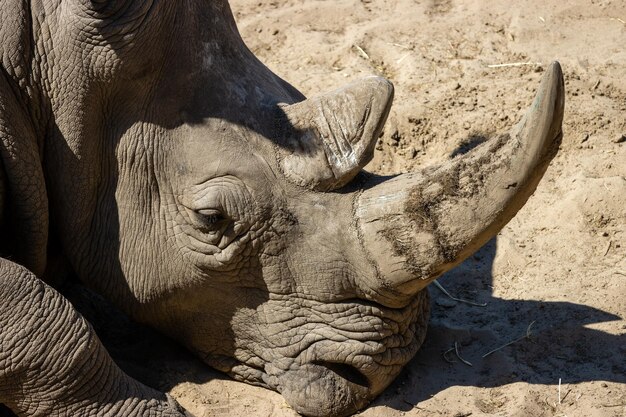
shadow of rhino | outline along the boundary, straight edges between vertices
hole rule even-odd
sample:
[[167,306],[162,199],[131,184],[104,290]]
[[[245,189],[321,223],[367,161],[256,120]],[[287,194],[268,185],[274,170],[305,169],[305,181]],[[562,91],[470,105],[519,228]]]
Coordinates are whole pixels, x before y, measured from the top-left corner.
[[[432,286],[433,314],[424,345],[398,378],[371,406],[385,406],[402,411],[409,411],[434,395],[452,386],[494,388],[518,382],[546,385],[571,384],[594,381],[606,381],[626,383],[626,364],[623,350],[626,346],[626,334],[616,335],[586,327],[588,325],[620,320],[625,318],[585,305],[565,302],[502,299],[491,295],[493,279],[491,272],[496,253],[497,238],[494,238],[472,257],[440,279],[451,294],[472,293],[486,307],[479,307],[453,302]],[[463,364],[451,350],[456,344],[461,352],[461,357],[472,365]],[[501,334],[518,335],[509,338]],[[516,341],[512,344],[503,348],[505,344]],[[475,291],[477,287],[484,290]]]

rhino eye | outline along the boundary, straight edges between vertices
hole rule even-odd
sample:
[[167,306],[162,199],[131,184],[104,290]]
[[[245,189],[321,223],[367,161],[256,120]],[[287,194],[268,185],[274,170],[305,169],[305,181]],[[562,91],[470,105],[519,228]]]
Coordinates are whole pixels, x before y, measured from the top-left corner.
[[201,209],[196,211],[200,216],[203,224],[209,227],[214,228],[222,223],[227,220],[225,216],[219,210],[213,209]]

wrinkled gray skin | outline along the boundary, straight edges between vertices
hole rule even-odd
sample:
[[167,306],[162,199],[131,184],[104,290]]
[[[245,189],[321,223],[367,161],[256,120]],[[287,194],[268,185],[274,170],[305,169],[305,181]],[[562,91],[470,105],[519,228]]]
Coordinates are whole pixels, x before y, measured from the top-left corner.
[[385,79],[369,78],[308,100],[260,63],[243,44],[226,1],[46,0],[3,0],[0,9],[0,157],[1,260],[0,265],[0,401],[21,416],[183,416],[173,400],[129,378],[113,363],[91,329],[65,299],[46,284],[72,274],[134,318],[178,340],[210,364],[237,379],[280,391],[292,408],[306,415],[341,416],[363,407],[392,381],[423,342],[428,316],[427,284],[466,258],[499,231],[531,195],[560,144],[564,88],[558,63],[547,69],[536,100],[523,121],[508,135],[499,136],[470,153],[428,171],[385,179],[359,172],[370,158],[392,101],[393,87]]

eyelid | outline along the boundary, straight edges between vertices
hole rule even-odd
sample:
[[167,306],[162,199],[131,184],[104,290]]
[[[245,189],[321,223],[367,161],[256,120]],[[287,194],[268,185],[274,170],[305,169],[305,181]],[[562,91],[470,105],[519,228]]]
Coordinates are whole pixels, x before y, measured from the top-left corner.
[[206,216],[217,215],[221,215],[224,211],[221,200],[222,196],[213,194],[209,199],[206,194],[200,198],[199,197],[187,194],[178,195],[178,202],[187,209],[199,214]]
[[222,212],[220,210],[216,209],[200,209],[198,210],[194,210],[198,213],[205,216],[221,216],[222,214]]

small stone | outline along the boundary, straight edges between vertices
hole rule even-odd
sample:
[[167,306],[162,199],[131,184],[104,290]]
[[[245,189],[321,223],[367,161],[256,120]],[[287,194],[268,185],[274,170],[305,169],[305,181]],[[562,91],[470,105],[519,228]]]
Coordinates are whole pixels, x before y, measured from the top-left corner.
[[608,386],[609,385],[605,382],[602,382],[601,385],[603,388],[607,388]]
[[608,237],[609,235],[609,233],[605,231],[601,233],[601,236],[604,237]]
[[622,134],[620,137],[615,140],[615,143],[622,143],[626,142],[626,134]]
[[589,133],[585,133],[582,138],[581,143],[585,143],[589,138],[590,137]]

